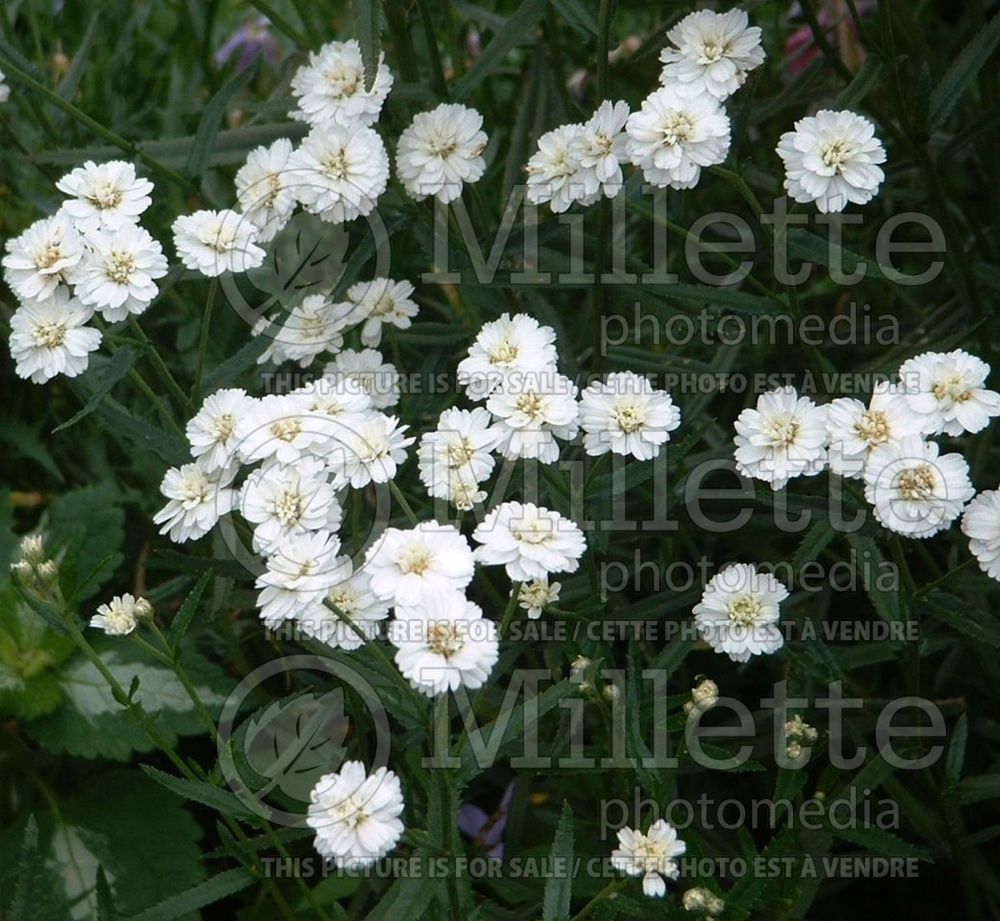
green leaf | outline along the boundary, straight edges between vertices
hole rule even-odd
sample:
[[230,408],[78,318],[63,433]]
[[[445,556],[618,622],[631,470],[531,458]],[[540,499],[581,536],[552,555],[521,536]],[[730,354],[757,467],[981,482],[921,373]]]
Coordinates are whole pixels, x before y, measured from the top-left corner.
[[960,802],[967,805],[989,800],[1000,799],[1000,773],[996,773],[964,778],[959,784],[958,789]]
[[835,836],[858,846],[878,856],[912,858],[932,862],[932,856],[926,849],[918,847],[887,831],[874,826],[857,825],[857,827],[831,828],[832,832]]
[[938,128],[947,118],[956,104],[980,70],[987,62],[1000,42],[1000,14],[997,14],[980,30],[954,61],[941,81],[931,93],[929,102],[928,125],[930,131]]
[[836,99],[834,109],[854,109],[880,81],[884,68],[884,62],[878,54],[869,53],[863,64],[854,77],[850,84],[843,89]]
[[572,895],[574,843],[573,813],[568,800],[564,800],[550,855],[552,862],[552,873],[546,881],[543,900],[543,921],[555,921],[569,917]]
[[78,89],[92,50],[97,33],[97,27],[100,11],[98,10],[90,19],[85,33],[73,57],[69,68],[56,89],[56,93],[66,101],[71,102]]
[[996,648],[1000,648],[1000,624],[988,610],[981,610],[969,604],[961,598],[936,588],[917,603],[920,610],[977,642]]
[[968,738],[968,719],[966,713],[962,713],[957,721],[948,750],[945,768],[946,776],[951,783],[956,784],[960,781],[963,769]]
[[250,67],[237,73],[224,84],[206,105],[200,122],[184,166],[184,172],[195,178],[200,178],[208,168],[210,155],[221,126],[223,117],[227,107],[234,96],[250,79],[256,72],[256,67]]
[[355,0],[355,9],[357,24],[357,34],[362,56],[365,74],[365,89],[370,91],[376,78],[381,50],[381,34],[383,22],[382,0]]
[[248,887],[256,881],[254,876],[243,868],[234,868],[218,874],[210,879],[182,893],[166,899],[162,902],[132,917],[128,921],[172,921],[236,893]]
[[48,899],[40,871],[40,862],[38,858],[39,834],[38,825],[34,815],[28,815],[21,842],[17,865],[13,881],[14,893],[10,908],[10,921],[29,921],[36,916],[34,913],[40,903]]
[[594,16],[580,0],[552,0],[552,4],[564,20],[581,34],[597,37],[598,33],[598,23]]
[[0,428],[0,443],[5,443],[12,449],[14,456],[21,456],[36,463],[53,477],[57,482],[62,483],[64,478],[50,452],[40,440],[36,431],[25,424],[9,417]]
[[[879,589],[876,584],[877,580],[873,579],[867,587],[867,593],[878,616],[887,622],[899,621],[903,619],[899,592]],[[859,559],[871,564],[871,572],[878,573],[885,571],[885,559],[879,547],[872,537],[856,532],[847,535],[847,539]]]
[[207,586],[214,574],[211,569],[206,569],[200,577],[194,587],[184,600],[171,622],[167,635],[167,639],[170,646],[176,653],[183,638],[197,610],[198,605]]
[[[375,908],[365,916],[364,921],[412,921],[422,917],[423,913],[443,884],[443,879],[418,874],[397,879],[379,899]],[[422,865],[429,859],[430,853],[425,847],[413,851],[412,858]]]
[[507,20],[504,26],[485,47],[475,64],[457,83],[454,88],[454,96],[459,99],[466,99],[475,88],[503,64],[509,52],[518,45],[535,40],[535,26],[547,9],[547,0],[524,0]]
[[97,367],[87,376],[86,385],[90,391],[90,396],[82,409],[65,422],[53,429],[53,433],[65,430],[92,413],[118,382],[126,376],[138,357],[138,353],[130,347],[126,346],[116,350],[104,366]]
[[116,908],[113,895],[103,866],[99,865],[97,869],[96,882],[97,921],[117,921],[119,915]]
[[253,817],[253,814],[238,797],[229,791],[205,782],[194,781],[172,775],[147,764],[141,764],[140,767],[147,776],[174,794],[186,800],[201,804],[229,817],[245,819]]

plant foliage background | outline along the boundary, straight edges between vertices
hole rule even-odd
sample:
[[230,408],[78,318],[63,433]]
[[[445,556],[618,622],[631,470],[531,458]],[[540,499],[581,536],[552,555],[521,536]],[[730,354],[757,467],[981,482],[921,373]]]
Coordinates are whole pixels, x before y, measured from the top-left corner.
[[[695,192],[670,193],[665,224],[630,180],[628,264],[648,264],[653,219],[667,232],[677,285],[520,287],[506,283],[418,284],[434,262],[432,210],[391,188],[378,207],[392,237],[392,276],[415,280],[422,314],[411,330],[388,337],[396,365],[411,372],[452,369],[482,323],[514,307],[557,329],[565,373],[629,368],[641,372],[890,372],[920,350],[965,347],[998,366],[1000,131],[997,3],[887,2],[860,12],[863,65],[828,43],[794,76],[783,48],[787,37],[817,15],[817,3],[751,2],[744,4],[763,31],[768,60],[731,104],[735,141],[726,166],[746,187],[710,171]],[[851,739],[869,743],[879,702],[914,693],[938,701],[949,722],[948,755],[923,772],[897,772],[879,758],[846,773],[817,758],[802,772],[777,771],[769,757],[769,726],[761,720],[756,754],[737,774],[703,770],[685,759],[678,771],[515,771],[505,765],[449,772],[444,785],[418,762],[430,729],[369,650],[351,658],[385,697],[393,726],[394,764],[410,791],[404,852],[429,855],[476,852],[454,825],[460,800],[494,807],[512,782],[505,855],[607,855],[594,804],[610,794],[631,801],[636,786],[659,803],[678,797],[850,796],[852,788],[899,803],[899,828],[685,830],[692,854],[733,857],[867,854],[917,858],[917,879],[705,879],[726,897],[726,918],[833,918],[892,909],[913,918],[1000,917],[1000,764],[998,587],[972,565],[958,528],[925,543],[894,541],[873,522],[847,537],[826,522],[825,476],[792,482],[787,504],[819,516],[803,534],[775,528],[770,490],[757,488],[751,523],[733,533],[707,534],[685,518],[684,475],[703,460],[731,457],[732,421],[751,398],[743,392],[674,392],[686,420],[668,454],[673,532],[591,534],[587,564],[564,584],[563,607],[576,619],[684,621],[701,591],[673,592],[640,574],[627,590],[599,598],[599,567],[606,562],[749,559],[834,562],[853,552],[902,567],[900,591],[794,593],[784,615],[800,623],[876,619],[918,622],[919,641],[791,642],[782,654],[741,667],[689,642],[572,641],[508,646],[478,707],[483,722],[499,707],[504,674],[516,665],[567,669],[581,653],[609,667],[666,667],[679,701],[704,673],[752,707],[782,677],[795,695],[812,696],[835,679],[868,704],[847,721]],[[53,181],[86,159],[133,158],[157,187],[144,223],[166,245],[175,215],[232,204],[232,175],[251,148],[304,130],[288,120],[288,79],[307,51],[334,38],[358,37],[370,54],[380,45],[398,78],[379,128],[390,141],[418,111],[449,97],[480,109],[491,140],[486,175],[468,198],[484,248],[540,132],[589,114],[604,95],[636,105],[655,86],[664,34],[693,4],[636,0],[491,2],[378,0],[257,3],[111,0],[97,4],[24,0],[0,8],[0,63],[13,92],[0,111],[0,236],[11,237],[59,203]],[[305,830],[268,831],[243,813],[217,773],[215,745],[173,671],[129,643],[89,639],[127,696],[118,701],[73,638],[26,605],[10,584],[6,564],[0,571],[1,910],[5,919],[275,917],[276,912],[335,918],[691,917],[677,901],[644,900],[634,884],[590,905],[607,880],[261,879],[261,855],[314,855]],[[17,536],[41,525],[60,557],[61,590],[81,623],[112,593],[139,590],[154,602],[190,678],[213,713],[240,677],[289,649],[265,637],[255,611],[252,578],[214,537],[177,550],[152,527],[163,469],[184,459],[185,447],[168,420],[136,385],[134,371],[156,380],[148,343],[125,329],[79,379],[36,386],[17,379],[8,358],[2,361],[0,559],[15,559]],[[886,182],[860,225],[845,227],[846,262],[868,260],[866,279],[850,289],[835,285],[823,264],[794,292],[774,280],[767,232],[753,210],[781,193],[777,138],[811,107],[837,104],[873,118],[889,151]],[[662,323],[676,314],[845,314],[854,302],[897,317],[902,339],[897,345],[664,344],[652,338],[595,351],[596,313],[631,315],[634,301]],[[200,339],[209,283],[172,272],[141,325],[184,388],[262,387],[249,327],[236,311],[217,307],[207,343]],[[738,212],[754,227],[758,253],[751,276],[736,288],[707,288],[684,269],[683,246],[690,222],[711,210]],[[885,219],[907,210],[931,215],[947,234],[945,271],[918,289],[892,283],[873,263],[875,235]],[[216,61],[216,49],[240,26],[266,13],[276,51],[242,72]],[[999,472],[997,426],[962,441],[977,487],[993,488]],[[554,271],[570,262],[568,229],[549,214],[539,228],[542,253]],[[544,693],[541,737],[557,749],[566,744],[561,682]],[[401,417],[417,431],[431,426],[452,395],[406,395]],[[340,288],[368,272],[363,226],[347,225]],[[629,745],[641,750],[651,707],[649,685],[633,680]],[[811,224],[789,234],[791,260],[822,260],[824,228]],[[270,683],[253,706],[289,705],[328,686]],[[583,225],[588,262],[610,257],[595,208]],[[398,482],[422,518],[429,507],[411,459]],[[590,701],[587,726],[598,753],[610,746],[604,707]],[[508,587],[494,570],[483,607],[498,619]],[[612,483],[598,476],[588,489],[588,509],[610,508]],[[628,500],[640,513],[654,503],[651,488],[638,473]],[[569,510],[565,485],[555,476],[541,483],[552,507]],[[452,267],[467,271],[471,260],[460,235],[451,235]],[[191,778],[149,738],[149,720]],[[335,742],[364,757],[364,739],[355,732]],[[17,304],[6,288],[0,296],[4,324]],[[718,499],[712,513],[730,518],[736,500]],[[899,263],[918,272],[926,258],[914,253]],[[517,233],[504,259],[517,260]]]

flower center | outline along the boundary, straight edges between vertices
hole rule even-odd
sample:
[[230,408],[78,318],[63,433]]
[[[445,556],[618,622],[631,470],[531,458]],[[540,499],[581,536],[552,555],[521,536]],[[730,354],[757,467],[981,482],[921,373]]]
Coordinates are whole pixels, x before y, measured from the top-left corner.
[[400,571],[405,574],[414,574],[420,576],[424,575],[431,567],[431,556],[426,547],[417,545],[406,548],[400,558],[398,564]]
[[512,535],[520,542],[532,545],[539,545],[547,542],[552,534],[549,522],[538,519],[524,523],[511,529]]
[[451,467],[459,467],[470,462],[474,456],[475,451],[470,441],[466,438],[461,438],[459,441],[450,443],[446,449],[446,454],[448,462]]
[[34,260],[35,267],[40,270],[46,270],[51,268],[64,257],[59,246],[52,244],[44,248],[37,253]]
[[218,253],[227,253],[232,250],[235,242],[235,238],[232,231],[220,226],[215,232],[206,242],[207,247]]
[[770,421],[766,428],[766,432],[774,447],[789,447],[794,443],[801,424],[793,418],[784,419],[778,418]]
[[932,468],[927,464],[922,464],[916,467],[906,470],[899,475],[898,488],[902,498],[909,500],[926,500],[933,495],[935,484],[935,478]]
[[299,522],[302,512],[302,496],[297,492],[285,491],[276,498],[274,505],[274,513],[279,522],[284,528]]
[[933,392],[936,399],[940,401],[950,400],[956,402],[966,402],[973,396],[961,374],[954,373],[934,383]]
[[751,626],[760,615],[762,606],[759,598],[749,595],[740,595],[728,603],[728,614],[731,621],[741,626]]
[[518,356],[519,351],[517,347],[507,339],[503,339],[489,355],[489,360],[492,365],[507,365],[513,362]]
[[34,338],[36,345],[51,349],[60,347],[64,342],[67,332],[65,324],[57,321],[49,321],[37,325],[34,329]]
[[320,163],[320,171],[330,179],[338,180],[342,180],[348,175],[348,166],[346,153],[342,150],[328,157]]
[[701,63],[713,63],[718,61],[724,56],[726,49],[726,44],[717,38],[715,39],[707,39],[703,46],[701,59]]
[[883,444],[889,440],[890,434],[890,424],[884,411],[870,410],[863,413],[856,423],[855,430],[861,439],[871,446]]
[[95,184],[87,197],[87,201],[99,210],[111,210],[119,207],[123,197],[122,191],[116,188],[107,181],[103,181]]
[[337,608],[338,612],[351,619],[356,616],[358,607],[357,600],[349,590],[345,589],[330,592],[327,598],[330,604]]
[[357,801],[354,794],[345,798],[330,808],[334,821],[346,824],[350,829],[355,829],[369,818],[361,803]]
[[664,143],[668,146],[672,146],[689,141],[694,131],[694,125],[689,116],[681,112],[672,112],[666,118],[661,127]]
[[108,279],[117,284],[123,285],[128,283],[135,268],[135,258],[132,253],[123,251],[112,251],[107,258],[105,265],[105,272]]
[[457,624],[446,622],[438,622],[429,624],[427,631],[427,647],[433,652],[445,658],[449,659],[461,650],[464,644],[463,638]]
[[838,139],[825,144],[821,149],[821,157],[825,166],[833,168],[839,172],[843,164],[852,155],[852,148],[845,139]]
[[631,434],[641,429],[644,423],[643,416],[640,409],[635,404],[625,404],[614,408],[610,414],[611,419],[624,434]]
[[200,503],[205,501],[208,497],[209,492],[207,480],[203,477],[195,477],[186,477],[181,484],[181,490],[187,502],[195,502]]
[[302,430],[301,423],[296,419],[285,418],[278,420],[271,424],[270,431],[275,437],[284,442],[289,443],[295,440]]
[[515,408],[520,412],[527,416],[533,421],[537,422],[541,421],[544,406],[544,402],[542,396],[536,393],[525,393],[518,398],[515,404]]
[[372,308],[372,314],[376,316],[384,316],[393,312],[395,308],[395,300],[390,294],[386,293],[377,299]]
[[225,443],[233,433],[235,429],[235,421],[232,415],[228,413],[224,413],[214,420],[211,430],[216,442],[221,443]]
[[329,71],[325,75],[334,96],[353,96],[358,90],[362,80],[362,75],[356,68],[336,68]]

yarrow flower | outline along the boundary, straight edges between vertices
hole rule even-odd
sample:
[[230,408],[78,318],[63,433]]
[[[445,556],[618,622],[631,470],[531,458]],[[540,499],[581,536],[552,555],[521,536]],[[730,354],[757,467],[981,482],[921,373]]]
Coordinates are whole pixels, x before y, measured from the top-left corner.
[[557,582],[550,583],[545,579],[536,579],[529,582],[521,583],[517,589],[517,596],[518,606],[526,612],[529,619],[538,619],[546,607],[553,605],[559,600],[561,583]]
[[242,273],[261,265],[265,257],[265,251],[257,245],[257,228],[249,219],[233,210],[200,210],[192,214],[179,216],[173,223],[174,245],[181,260],[186,267],[209,277],[218,276],[225,272]]
[[953,436],[966,432],[976,433],[985,429],[991,419],[1000,415],[1000,393],[986,389],[985,384],[991,366],[960,348],[947,353],[926,352],[904,362],[899,369],[901,388],[908,406],[919,417],[921,433],[929,435],[944,433]]
[[464,183],[478,182],[485,170],[485,161],[482,156],[488,140],[482,129],[483,118],[476,110],[457,104],[443,104],[430,111],[417,114],[398,140],[396,161],[397,172],[408,194],[417,201],[432,196],[445,203],[460,197]]
[[209,470],[199,460],[176,468],[168,468],[160,487],[161,494],[168,499],[168,503],[153,516],[153,522],[162,526],[159,533],[168,536],[175,544],[204,537],[214,526],[220,517],[230,512],[236,504],[237,492],[229,487],[236,473],[236,467]]
[[92,617],[89,623],[90,627],[102,630],[105,634],[113,636],[123,636],[132,633],[141,621],[152,616],[153,608],[149,601],[143,597],[135,598],[132,594],[126,593],[120,596],[113,597],[110,603],[101,605],[97,608],[98,613]]
[[78,376],[88,368],[89,354],[98,348],[102,339],[100,331],[84,326],[93,313],[76,298],[71,298],[65,288],[58,288],[46,299],[22,304],[11,317],[10,353],[16,363],[15,372],[19,377],[29,379],[36,383],[43,383],[60,374],[70,377]]
[[740,473],[770,483],[773,490],[782,489],[792,477],[816,475],[823,470],[827,459],[826,407],[817,406],[808,397],[800,397],[790,385],[760,395],[755,408],[745,408],[736,420],[735,453],[736,466]]
[[684,96],[695,96],[706,92],[719,101],[725,100],[743,85],[748,73],[763,63],[765,56],[761,43],[761,28],[749,25],[747,12],[732,8],[724,13],[702,10],[690,13],[667,33],[669,45],[661,51],[660,60],[664,65],[660,77],[661,84],[674,87]]
[[274,547],[274,551],[267,559],[265,572],[258,577],[255,584],[261,590],[258,599],[261,621],[272,628],[315,607],[332,587],[345,577],[347,558],[339,557],[340,541],[336,536],[325,531],[317,531],[289,536]]
[[358,351],[346,349],[338,353],[332,362],[326,365],[323,371],[324,379],[335,385],[342,382],[359,386],[369,397],[374,408],[380,410],[389,408],[399,403],[400,397],[399,373],[393,364],[385,362],[381,353],[371,348]]
[[570,379],[550,369],[526,375],[517,385],[492,393],[487,402],[487,409],[496,417],[495,428],[498,437],[496,449],[507,459],[532,458],[548,464],[558,460],[560,451],[557,439],[568,441],[573,439],[578,432],[579,405],[576,400],[578,389]]
[[297,361],[302,368],[308,367],[317,356],[324,352],[336,353],[343,345],[343,333],[349,324],[350,305],[332,301],[326,294],[308,294],[290,309],[280,329],[275,333],[273,342],[258,359],[258,363],[269,361],[279,364],[286,360]]
[[555,511],[530,503],[512,502],[503,503],[494,508],[476,528],[471,537],[481,545],[475,552],[476,561],[486,565],[504,565],[508,576],[515,581],[547,580],[550,574],[561,572],[575,572],[586,546],[584,536],[578,525]]
[[987,490],[974,497],[965,510],[961,524],[962,531],[969,540],[970,551],[977,560],[981,569],[991,578],[1000,581],[1000,490]]
[[678,837],[676,829],[662,818],[650,825],[649,830],[645,833],[626,827],[618,831],[618,847],[612,851],[611,860],[614,868],[631,876],[643,876],[643,894],[653,897],[663,897],[666,892],[665,878],[676,879],[680,873],[676,859],[686,853],[686,843]]
[[577,176],[584,186],[585,198],[598,192],[609,198],[616,196],[621,190],[623,183],[622,164],[628,160],[628,138],[624,130],[630,111],[627,102],[604,100],[589,120],[582,125],[571,142],[571,154],[577,163]]
[[468,600],[462,592],[446,588],[423,590],[414,600],[396,605],[394,621],[389,626],[389,639],[397,648],[395,660],[401,672],[417,690],[429,697],[435,697],[461,687],[476,689],[484,684],[499,656],[496,623],[484,617],[479,606]]
[[297,70],[291,81],[292,94],[297,100],[298,108],[289,113],[292,118],[323,128],[334,124],[348,127],[372,125],[378,120],[381,110],[393,84],[393,76],[384,62],[384,55],[380,52],[377,70],[372,86],[366,89],[366,72],[359,43],[353,39],[346,42],[329,42],[317,52],[310,53],[308,63]]
[[306,210],[331,223],[342,223],[370,214],[386,188],[389,176],[389,161],[382,139],[373,129],[360,126],[345,127],[335,124],[327,128],[313,130],[289,159],[290,178],[294,180],[295,195]]
[[422,436],[418,451],[418,460],[420,479],[431,496],[448,499],[461,510],[469,510],[475,502],[485,497],[478,488],[479,484],[489,478],[496,462],[490,453],[497,441],[497,432],[491,426],[492,418],[489,412],[481,407],[471,410],[448,408],[441,413],[436,430],[427,432]]
[[406,460],[406,448],[413,444],[414,438],[406,435],[407,426],[399,423],[397,418],[373,411],[365,416],[355,425],[338,432],[333,456],[328,458],[328,464],[335,474],[335,483],[338,488],[349,483],[354,489],[359,489],[371,482],[385,483],[394,479],[399,465]]
[[350,287],[346,294],[349,305],[347,320],[349,324],[361,324],[361,341],[365,346],[376,347],[381,343],[383,325],[391,325],[401,329],[408,329],[420,309],[411,297],[415,287],[408,281],[395,281],[388,278],[380,277],[367,282],[359,282]]
[[377,636],[380,622],[388,616],[389,602],[379,598],[371,591],[369,574],[363,569],[355,572],[349,559],[344,556],[341,560],[341,579],[332,586],[321,603],[313,605],[297,615],[296,622],[305,634],[332,647],[351,651]]
[[597,200],[599,193],[595,183],[591,183],[591,191],[587,191],[576,151],[575,143],[582,134],[583,126],[579,124],[567,124],[546,132],[538,140],[538,150],[529,160],[525,168],[528,176],[526,194],[528,200],[535,204],[549,203],[552,213],[564,213],[575,200],[587,206]]
[[630,372],[616,372],[608,375],[605,380],[592,383],[581,395],[580,408],[580,425],[585,433],[584,446],[588,455],[597,456],[610,452],[623,455],[630,455],[639,460],[647,460],[657,456],[662,445],[669,441],[670,435],[680,424],[681,415],[668,392],[655,389],[646,377]]
[[876,387],[867,407],[859,400],[852,398],[837,398],[828,405],[827,420],[830,468],[835,474],[860,479],[870,451],[885,444],[896,443],[903,437],[920,433],[920,418],[912,411],[896,386],[883,382]]
[[866,500],[873,506],[875,517],[885,528],[908,537],[923,539],[931,536],[948,527],[962,512],[964,505],[976,494],[969,478],[969,468],[965,459],[957,453],[941,455],[939,445],[916,436],[907,436],[895,444],[884,445],[872,451],[864,471]]
[[760,573],[752,564],[739,563],[728,566],[711,579],[706,586],[701,600],[693,609],[696,626],[704,639],[717,652],[727,654],[733,662],[747,662],[752,655],[773,653],[783,645],[784,639],[778,624],[780,603],[788,597],[788,589],[771,573]]
[[541,325],[530,315],[504,313],[496,320],[484,324],[469,349],[468,356],[459,363],[457,370],[459,384],[465,387],[467,396],[473,400],[482,400],[496,390],[521,381],[525,377],[556,369],[555,331],[550,327]]
[[293,150],[291,141],[286,138],[279,138],[268,147],[260,146],[250,152],[245,163],[235,175],[236,196],[243,214],[256,226],[257,242],[264,243],[273,239],[288,222],[297,204],[296,191],[289,165]]
[[645,99],[639,111],[631,113],[626,123],[629,156],[632,163],[642,169],[646,181],[654,185],[681,190],[693,188],[700,180],[701,168],[722,163],[728,154],[730,143],[730,121],[720,103],[708,93],[690,97],[683,96],[673,85],[656,91]]
[[794,131],[783,133],[776,151],[785,164],[785,188],[795,201],[802,203],[815,202],[821,213],[841,212],[849,203],[866,204],[875,196],[884,178],[884,173],[880,166],[886,159],[886,153],[870,121],[850,111],[821,110],[815,115],[796,121]]
[[50,298],[60,285],[73,283],[79,265],[85,254],[83,241],[66,214],[60,212],[53,216],[36,221],[17,237],[6,242],[7,253],[2,260],[6,282],[22,302]]
[[199,410],[186,425],[186,435],[194,458],[200,458],[204,469],[209,472],[219,470],[234,463],[237,444],[236,432],[239,419],[246,413],[250,412],[254,401],[242,388],[220,389],[207,397]]
[[474,570],[474,555],[465,537],[454,527],[431,520],[423,522],[408,530],[388,528],[366,553],[365,570],[369,575],[371,590],[377,597],[397,604],[416,604],[422,592],[432,588],[440,588],[460,592],[471,582]]
[[404,827],[400,818],[404,805],[400,781],[393,772],[381,767],[369,776],[361,762],[349,761],[343,763],[339,772],[323,775],[312,790],[306,820],[308,825],[316,832],[315,849],[325,858],[333,860],[339,869],[364,868],[390,853],[403,833]]
[[84,235],[101,228],[116,229],[125,224],[134,224],[151,203],[150,195],[154,187],[149,180],[137,177],[135,168],[131,163],[116,160],[98,164],[89,160],[56,182],[56,189],[71,197],[62,205],[62,212],[69,216],[77,230]]

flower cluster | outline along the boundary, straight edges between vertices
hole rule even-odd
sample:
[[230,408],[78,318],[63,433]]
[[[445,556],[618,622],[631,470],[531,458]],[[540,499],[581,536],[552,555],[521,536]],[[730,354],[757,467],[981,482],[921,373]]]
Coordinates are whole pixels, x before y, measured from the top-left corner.
[[102,331],[87,324],[97,315],[110,324],[144,312],[158,294],[157,280],[167,274],[167,262],[160,245],[137,221],[151,203],[152,182],[138,176],[132,164],[118,160],[99,164],[89,161],[61,178],[55,187],[68,197],[54,215],[36,221],[19,236],[8,241],[2,262],[6,281],[20,302],[11,322],[10,350],[19,376],[40,384],[61,373],[72,378],[87,370],[90,354],[101,345]]

